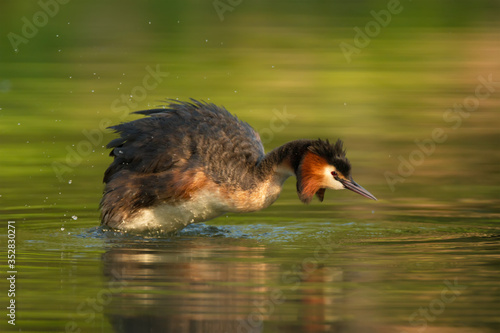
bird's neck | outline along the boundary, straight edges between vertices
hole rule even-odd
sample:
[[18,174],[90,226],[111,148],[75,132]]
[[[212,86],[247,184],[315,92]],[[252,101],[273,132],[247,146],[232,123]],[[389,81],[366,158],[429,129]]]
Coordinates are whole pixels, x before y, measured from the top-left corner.
[[304,154],[312,141],[310,140],[295,140],[287,143],[273,150],[267,154],[265,156],[259,163],[257,167],[257,171],[262,179],[268,179],[270,176],[283,183],[287,178],[293,175],[296,175]]
[[[288,143],[271,151],[263,157],[253,170],[254,172],[248,173],[248,181],[240,182],[241,192],[232,192],[227,210],[229,211],[244,212],[260,210],[272,204],[279,196],[284,182],[289,177],[297,174],[303,156],[311,142],[310,140],[296,140]],[[243,185],[248,183],[248,187]]]

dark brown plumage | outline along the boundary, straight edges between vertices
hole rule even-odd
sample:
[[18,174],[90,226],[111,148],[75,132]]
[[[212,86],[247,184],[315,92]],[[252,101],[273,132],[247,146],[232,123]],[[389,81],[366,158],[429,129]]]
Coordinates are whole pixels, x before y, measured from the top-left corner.
[[[325,188],[341,189],[345,187],[329,173],[336,172],[346,181],[351,181],[350,171],[351,167],[340,139],[334,145],[322,140],[296,140],[277,148],[266,155],[258,134],[251,126],[232,115],[225,109],[212,104],[192,100],[188,102],[172,101],[167,107],[135,112],[148,117],[110,127],[120,136],[110,142],[107,147],[112,149],[110,154],[114,159],[104,174],[105,189],[101,204],[102,224],[115,228],[132,229],[149,229],[153,228],[176,229],[193,222],[199,222],[226,212],[251,211],[266,207],[276,200],[285,179],[296,174],[299,197],[303,202],[309,202],[315,193],[323,201]],[[363,195],[373,198],[365,189]]]

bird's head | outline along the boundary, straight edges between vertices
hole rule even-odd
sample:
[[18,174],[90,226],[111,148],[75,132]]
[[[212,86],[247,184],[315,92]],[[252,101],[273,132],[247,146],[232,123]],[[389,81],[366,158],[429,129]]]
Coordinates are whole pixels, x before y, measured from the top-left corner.
[[338,190],[343,189],[348,189],[370,199],[377,200],[374,196],[354,181],[351,176],[351,166],[349,160],[345,157],[346,153],[343,147],[343,143],[340,139],[333,145],[327,141],[319,140],[315,141],[308,147],[303,156],[297,171],[297,189],[300,200],[305,203],[309,203],[316,193],[320,201],[323,201],[325,190],[328,189]]

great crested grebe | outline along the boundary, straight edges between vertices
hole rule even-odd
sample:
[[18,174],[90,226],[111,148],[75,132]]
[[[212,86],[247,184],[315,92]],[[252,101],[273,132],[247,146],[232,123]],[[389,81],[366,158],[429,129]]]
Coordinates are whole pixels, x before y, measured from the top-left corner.
[[162,230],[167,232],[181,229],[189,224],[208,220],[227,212],[250,212],[266,208],[278,198],[285,180],[291,176],[296,175],[298,196],[303,203],[309,203],[315,195],[323,202],[325,189],[348,189],[373,200],[377,199],[352,179],[350,163],[346,157],[341,139],[332,145],[326,140],[298,140],[289,142],[265,154],[259,135],[251,126],[229,113],[225,108],[192,99],[188,102],[171,101],[167,107],[134,112],[147,117],[110,127],[121,136],[108,143],[107,148],[113,148],[110,155],[115,158],[104,174],[105,190],[101,201],[102,225],[124,230]]

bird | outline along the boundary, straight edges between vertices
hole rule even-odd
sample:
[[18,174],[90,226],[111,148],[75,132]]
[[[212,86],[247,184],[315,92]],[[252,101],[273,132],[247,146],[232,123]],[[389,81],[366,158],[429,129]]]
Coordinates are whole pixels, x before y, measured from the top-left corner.
[[271,205],[280,195],[284,182],[290,177],[295,176],[298,196],[303,203],[310,203],[314,196],[323,201],[326,189],[338,190],[347,189],[373,200],[378,199],[352,179],[351,166],[340,138],[333,144],[323,139],[301,139],[289,142],[266,153],[259,135],[250,125],[220,106],[208,102],[192,99],[188,101],[168,100],[165,105],[151,109],[133,112],[144,117],[109,127],[119,136],[106,144],[113,161],[105,171],[103,180],[105,186],[100,204],[101,214],[101,225],[106,228],[125,231],[152,231],[175,232],[193,223],[206,221],[226,213],[258,211]]

